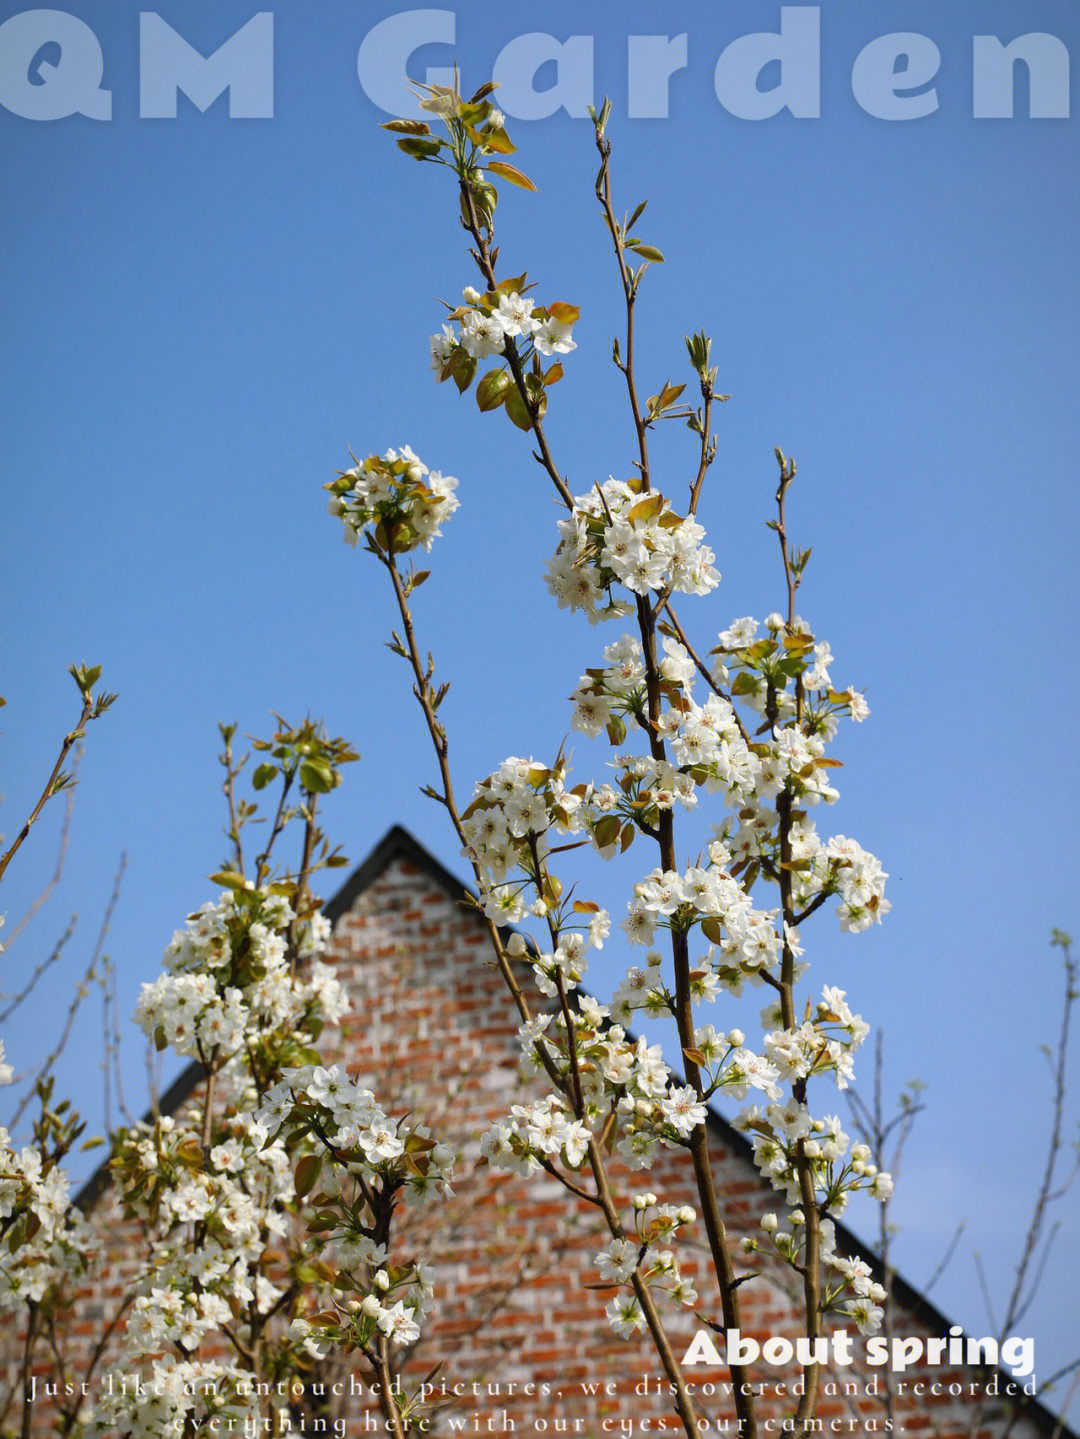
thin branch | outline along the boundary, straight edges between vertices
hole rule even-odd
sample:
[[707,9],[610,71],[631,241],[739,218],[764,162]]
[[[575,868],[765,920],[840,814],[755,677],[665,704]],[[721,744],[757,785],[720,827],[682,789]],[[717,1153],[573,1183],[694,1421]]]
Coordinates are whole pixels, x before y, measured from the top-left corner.
[[14,1130],[33,1097],[37,1083],[51,1070],[68,1043],[77,1012],[89,991],[89,986],[94,982],[119,896],[123,875],[126,868],[126,857],[122,857],[114,881],[114,887],[105,911],[91,958],[68,1007],[65,1023],[57,1044],[40,1066],[31,1085],[22,1098],[8,1128]]
[[939,1262],[929,1280],[923,1288],[923,1293],[928,1296],[943,1275],[954,1255],[959,1242],[966,1229],[967,1221],[963,1219],[957,1226]]
[[6,1023],[33,991],[42,977],[59,961],[66,946],[73,936],[77,923],[77,915],[72,914],[66,929],[54,946],[47,958],[38,964],[23,989],[13,996],[7,1009],[0,1013],[0,1024]]
[[64,786],[60,782],[64,763],[72,749],[82,737],[87,723],[95,716],[95,703],[90,693],[85,691],[80,717],[75,728],[65,736],[55,763],[40,796],[10,847],[0,858],[0,880],[11,861],[28,836],[48,800]]
[[[81,744],[77,750],[72,766],[71,782],[66,788],[65,812],[60,835],[56,862],[52,876],[7,936],[5,942],[5,951],[10,952],[12,946],[34,916],[47,901],[61,879],[68,847],[75,800],[74,787],[83,752]],[[0,1016],[0,1023],[8,1016]]]

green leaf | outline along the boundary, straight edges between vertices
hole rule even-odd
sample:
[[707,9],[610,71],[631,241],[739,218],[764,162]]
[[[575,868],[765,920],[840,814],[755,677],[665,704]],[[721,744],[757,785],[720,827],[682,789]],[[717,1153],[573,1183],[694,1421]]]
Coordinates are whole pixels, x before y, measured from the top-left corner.
[[269,763],[263,763],[256,767],[252,777],[253,788],[258,791],[263,789],[274,780],[278,773],[277,767]]
[[528,431],[532,429],[534,421],[533,414],[523,399],[516,384],[512,384],[506,391],[504,399],[506,411],[512,422],[521,430]]
[[644,200],[637,205],[626,224],[626,229],[630,231],[644,212],[648,205],[648,200]]
[[223,870],[210,875],[210,882],[219,886],[233,890],[241,890],[245,888],[246,882],[243,875],[231,870]]
[[502,405],[513,382],[509,372],[502,368],[494,368],[486,373],[478,383],[476,390],[476,401],[481,412],[487,412],[495,409]]
[[299,778],[302,788],[309,793],[329,793],[335,786],[334,770],[326,760],[318,757],[312,757],[302,761],[299,768]]
[[665,258],[662,252],[656,247],[636,241],[627,241],[627,247],[633,250],[641,259],[653,263],[664,263]]
[[441,139],[409,136],[398,140],[397,145],[405,153],[419,161],[425,161],[433,159],[439,152],[446,142]]

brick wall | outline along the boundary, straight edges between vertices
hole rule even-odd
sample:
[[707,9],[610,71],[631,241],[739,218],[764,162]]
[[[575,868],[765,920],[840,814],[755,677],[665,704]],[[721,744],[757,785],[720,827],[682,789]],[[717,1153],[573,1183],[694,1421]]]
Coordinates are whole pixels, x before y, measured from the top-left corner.
[[[420,1216],[403,1213],[405,1246],[436,1264],[436,1309],[408,1368],[416,1380],[442,1362],[434,1382],[448,1391],[432,1432],[602,1435],[681,1433],[649,1340],[623,1341],[611,1332],[601,1312],[609,1295],[586,1287],[598,1281],[592,1255],[607,1240],[594,1207],[567,1201],[558,1183],[542,1175],[523,1180],[475,1167],[481,1131],[527,1091],[517,1074],[516,1013],[490,957],[481,923],[456,901],[461,889],[412,840],[395,830],[329,909],[336,914],[332,956],[352,1003],[339,1035],[341,1055],[392,1114],[415,1109],[460,1155],[455,1198]],[[94,1200],[91,1217],[103,1234],[108,1255],[103,1282],[78,1297],[68,1331],[85,1348],[97,1343],[114,1316],[143,1252],[143,1235],[121,1215],[108,1186]],[[711,1143],[722,1210],[732,1235],[755,1230],[759,1215],[777,1207],[775,1193],[763,1186],[738,1137],[718,1120]],[[825,1435],[888,1433],[883,1401],[872,1392],[873,1371],[855,1366],[831,1372],[819,1411]],[[944,1394],[897,1396],[894,1431],[956,1439],[967,1434],[977,1401]],[[757,1338],[796,1333],[793,1305],[778,1279],[765,1273],[741,1287],[745,1331]],[[308,1390],[343,1391],[326,1412],[346,1417],[347,1434],[375,1433],[376,1410],[348,1392],[366,1380],[362,1363],[312,1371]],[[622,1197],[646,1186],[671,1202],[697,1204],[686,1154],[669,1150],[651,1173],[630,1175],[613,1163],[612,1181]],[[686,1376],[703,1387],[699,1401],[711,1434],[738,1433],[723,1373],[695,1367]],[[894,1308],[894,1333],[944,1335],[948,1323],[904,1287]],[[1006,1408],[991,1400],[978,1434],[1023,1439],[1054,1432],[1043,1410],[1010,1425]],[[704,1310],[719,1311],[695,1228],[680,1253],[684,1273],[694,1277]],[[791,1404],[773,1390],[794,1375],[760,1364],[753,1374],[770,1391],[761,1411],[779,1423]],[[908,1382],[986,1384],[993,1376],[982,1370],[908,1371]],[[691,1312],[664,1307],[676,1352],[681,1354],[699,1324]],[[9,1386],[16,1380],[20,1335],[0,1339],[0,1371]],[[50,1433],[47,1405],[35,1408],[33,1435]],[[115,1351],[115,1335],[101,1364],[106,1370]],[[41,1386],[57,1377],[43,1366]]]

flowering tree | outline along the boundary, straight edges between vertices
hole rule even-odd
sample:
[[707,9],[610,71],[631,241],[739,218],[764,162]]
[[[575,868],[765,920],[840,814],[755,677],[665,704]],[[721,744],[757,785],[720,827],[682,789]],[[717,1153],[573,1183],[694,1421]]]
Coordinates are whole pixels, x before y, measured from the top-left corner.
[[[888,1201],[881,1120],[853,1145],[822,1088],[847,1089],[868,1027],[835,986],[807,987],[802,927],[830,902],[843,931],[862,933],[889,912],[881,864],[850,837],[819,832],[814,816],[838,798],[829,748],[843,721],[868,717],[861,693],[832,683],[830,647],[795,610],[810,552],[791,543],[786,509],[796,465],[779,449],[775,516],[783,599],[767,618],[682,624],[683,596],[709,600],[721,580],[697,512],[715,452],[716,375],[705,331],[686,338],[690,380],[641,397],[635,311],[648,268],[665,257],[633,233],[646,206],[620,221],[612,197],[606,105],[592,116],[599,159],[596,194],[612,243],[626,326],[611,352],[628,398],[631,476],[573,495],[544,431],[549,392],[572,363],[577,305],[533,299],[527,274],[500,276],[494,226],[500,182],[531,190],[487,85],[466,102],[454,88],[432,87],[422,103],[446,132],[406,119],[388,124],[408,156],[451,170],[477,276],[431,343],[434,374],[530,435],[536,459],[563,507],[546,585],[560,608],[621,626],[572,689],[571,728],[601,742],[615,781],[575,780],[561,748],[552,759],[510,757],[458,805],[440,708],[447,690],[418,640],[411,597],[429,575],[411,557],[430,550],[459,505],[457,480],[430,469],[407,447],[367,455],[329,484],[332,512],[386,573],[399,615],[391,646],[409,665],[440,773],[429,793],[444,807],[476,879],[478,910],[519,1018],[522,1063],[544,1092],[511,1108],[482,1138],[482,1164],[526,1176],[542,1172],[599,1215],[608,1237],[596,1256],[598,1312],[620,1336],[650,1335],[688,1439],[704,1429],[668,1327],[671,1309],[691,1309],[718,1335],[739,1329],[741,1287],[760,1275],[763,1254],[800,1301],[802,1386],[793,1430],[813,1433],[830,1323],[876,1331],[887,1295],[863,1260],[838,1251],[834,1221],[857,1190]],[[34,1364],[42,1353],[57,1367],[56,1433],[133,1436],[271,1424],[281,1407],[296,1419],[323,1408],[317,1386],[296,1381],[356,1353],[367,1363],[388,1429],[400,1438],[429,1424],[422,1383],[410,1393],[402,1372],[432,1299],[432,1272],[400,1209],[448,1197],[455,1154],[413,1116],[395,1117],[320,1046],[345,1000],[322,956],[329,932],[311,881],[345,859],[321,835],[317,806],[355,756],[346,741],[281,722],[271,740],[254,742],[253,797],[243,797],[233,726],[222,727],[229,860],[212,878],[220,894],[188,917],[166,951],[162,975],[143,987],[135,1018],[153,1046],[199,1062],[202,1080],[186,1106],[117,1132],[110,1167],[122,1208],[144,1236],[138,1271],[77,1374],[62,1335],[74,1292],[100,1261],[100,1242],[71,1205],[62,1163],[83,1130],[46,1077],[32,1143],[20,1150],[0,1132],[0,1304],[25,1334],[21,1389],[0,1406],[0,1435],[31,1434]],[[733,1245],[709,1149],[707,1103],[717,1096],[748,1102],[737,1120],[779,1202],[741,1246]],[[567,856],[586,845],[626,872],[625,942],[643,951],[605,1006],[581,991],[589,957],[611,937],[609,913],[580,893]],[[694,435],[682,500],[662,487],[649,457],[653,431],[674,419]],[[0,877],[62,779],[65,755],[112,698],[94,694],[98,671],[74,670],[84,706],[39,803],[0,863]],[[686,1152],[698,1195],[696,1209],[650,1189],[650,1172],[664,1149]],[[646,1041],[627,1032],[637,1015],[675,1022],[683,1077]],[[765,991],[760,1036],[717,1022],[718,1009],[751,988]],[[681,1271],[678,1244],[699,1225],[713,1270],[703,1293]],[[732,1361],[733,1399],[743,1435],[759,1434],[754,1387]],[[121,1373],[147,1381],[90,1395],[90,1379],[111,1344]],[[709,844],[697,853],[675,821],[702,809],[714,816]],[[612,1165],[641,1175],[641,1188],[622,1203]],[[246,838],[261,817],[266,838],[256,854]],[[542,1004],[519,981],[527,964]],[[1052,1156],[1059,1138],[1061,1063]]]
[[[25,1333],[20,1396],[9,1392],[0,1422],[19,1406],[21,1436],[32,1433],[35,1401],[51,1400],[59,1434],[144,1436],[277,1423],[282,1410],[299,1414],[319,1400],[318,1386],[295,1382],[323,1358],[327,1341],[368,1361],[390,1432],[405,1433],[409,1395],[399,1396],[393,1353],[417,1340],[432,1284],[424,1261],[394,1249],[394,1214],[400,1198],[413,1205],[448,1193],[454,1154],[415,1119],[394,1119],[338,1065],[324,1065],[317,1041],[344,1011],[342,989],[320,957],[331,931],[310,885],[318,870],[347,862],[325,839],[317,821],[318,799],[339,784],[342,767],[357,757],[343,739],[330,739],[311,721],[295,729],[282,722],[271,740],[255,742],[254,791],[278,792],[266,820],[266,840],[246,871],[244,830],[258,815],[258,800],[242,798],[237,785],[246,760],[233,754],[234,727],[222,726],[230,860],[214,877],[222,893],[190,916],[166,950],[162,975],[143,987],[135,1018],[155,1047],[200,1062],[202,1079],[193,1101],[177,1115],[163,1114],[115,1133],[110,1166],[125,1214],[141,1224],[146,1248],[135,1278],[77,1371],[62,1334],[74,1293],[100,1260],[101,1237],[72,1206],[63,1161],[83,1130],[66,1101],[52,1107],[52,1079],[39,1084],[42,1113],[31,1145],[18,1151],[0,1130],[0,1307],[20,1317]],[[92,1387],[93,1373],[116,1335],[121,1384]],[[284,836],[298,834],[299,861],[278,869],[276,855]],[[33,1369],[40,1354],[50,1362],[54,1379],[37,1395]]]
[[[446,691],[417,640],[410,596],[427,577],[408,557],[432,544],[458,506],[457,481],[430,469],[407,447],[370,455],[326,486],[349,543],[361,541],[390,579],[401,623],[391,647],[408,662],[438,764],[441,785],[428,791],[444,807],[473,870],[493,952],[520,1016],[522,1057],[548,1081],[544,1098],[514,1107],[483,1139],[484,1161],[522,1174],[542,1170],[603,1215],[610,1241],[596,1257],[601,1284],[613,1288],[606,1319],[621,1334],[649,1331],[686,1433],[696,1439],[700,1423],[664,1322],[665,1305],[691,1305],[718,1332],[740,1328],[740,1286],[750,1277],[732,1246],[715,1188],[705,1119],[710,1098],[756,1099],[739,1114],[759,1167],[789,1207],[784,1222],[769,1214],[746,1247],[767,1250],[797,1278],[803,1303],[803,1390],[794,1419],[807,1432],[816,1410],[827,1317],[872,1333],[881,1322],[884,1293],[865,1262],[838,1254],[833,1220],[857,1189],[885,1200],[892,1183],[811,1094],[812,1079],[846,1088],[868,1027],[833,986],[805,994],[802,926],[832,899],[842,930],[863,932],[887,913],[882,866],[852,838],[820,835],[813,814],[838,798],[829,746],[842,720],[862,721],[869,712],[860,692],[833,686],[830,647],[795,610],[810,552],[790,542],[786,505],[796,466],[779,450],[775,515],[785,602],[763,621],[739,618],[696,648],[675,609],[676,596],[709,597],[721,579],[696,512],[717,445],[712,430],[716,377],[705,332],[686,338],[695,402],[682,399],[689,385],[667,383],[646,399],[639,393],[634,314],[647,269],[665,257],[633,233],[646,205],[620,221],[612,197],[607,105],[592,114],[599,160],[596,188],[625,304],[625,330],[611,350],[629,402],[632,475],[572,495],[544,430],[549,391],[563,376],[579,306],[531,298],[528,274],[501,275],[493,225],[501,182],[532,191],[532,181],[503,157],[515,150],[487,84],[466,102],[454,87],[428,87],[421,103],[446,133],[414,119],[388,123],[406,155],[450,170],[479,283],[468,286],[431,345],[435,378],[474,392],[481,412],[500,410],[535,442],[535,457],[565,509],[546,582],[559,607],[626,627],[579,680],[572,698],[572,728],[607,742],[616,782],[572,781],[567,759],[510,758],[458,805],[439,708]],[[606,1007],[579,992],[589,953],[609,936],[610,916],[565,874],[566,854],[584,843],[617,861],[639,836],[655,847],[644,865],[632,858],[623,932],[644,954]],[[689,1152],[716,1289],[701,1297],[681,1274],[673,1242],[699,1216],[644,1189],[622,1213],[607,1169],[613,1152],[632,1170],[647,1172],[663,1146]],[[650,463],[650,433],[667,420],[683,421],[696,437],[683,502],[661,488]],[[760,1041],[709,1022],[719,995],[766,990]],[[685,1077],[681,1082],[653,1047],[624,1028],[638,1012],[675,1020]],[[706,803],[717,808],[707,853],[691,860],[681,852],[675,817]],[[740,1365],[730,1365],[742,1434],[758,1433],[753,1394]],[[527,959],[548,1007],[535,1013],[513,971],[513,959]],[[530,926],[507,937],[507,922]]]

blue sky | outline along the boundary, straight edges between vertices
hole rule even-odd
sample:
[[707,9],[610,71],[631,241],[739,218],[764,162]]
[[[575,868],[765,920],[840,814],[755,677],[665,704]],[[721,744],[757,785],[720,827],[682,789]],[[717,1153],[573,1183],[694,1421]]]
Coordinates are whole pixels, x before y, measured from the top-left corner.
[[[595,98],[611,93],[616,204],[652,203],[639,232],[669,257],[647,277],[639,315],[644,387],[682,376],[682,335],[706,327],[729,403],[718,416],[719,453],[701,509],[724,581],[711,599],[682,609],[699,639],[781,602],[769,515],[776,443],[799,460],[790,513],[797,542],[814,546],[800,609],[837,654],[833,677],[865,688],[873,717],[842,736],[841,801],[831,823],[882,857],[894,911],[874,934],[852,939],[822,919],[807,937],[815,982],[840,983],[869,1022],[885,1024],[887,1088],[917,1076],[929,1086],[897,1192],[897,1263],[914,1284],[924,1283],[961,1218],[969,1230],[934,1299],[965,1325],[985,1325],[970,1249],[980,1249],[996,1296],[1006,1291],[1046,1142],[1048,1078],[1038,1045],[1054,1037],[1061,985],[1048,930],[1076,927],[1075,607],[1078,119],[1040,120],[1030,119],[1021,82],[1015,120],[973,118],[972,36],[1046,31],[1080,56],[1080,15],[1058,0],[822,4],[820,118],[742,121],[722,108],[712,86],[717,56],[741,34],[778,29],[778,4],[708,6],[674,4],[458,6],[455,44],[424,46],[409,61],[414,78],[456,57],[473,88],[509,42],[531,31],[594,36]],[[65,970],[4,1040],[19,1066],[51,1043],[90,948],[121,851],[130,861],[109,941],[126,1011],[222,856],[215,723],[264,732],[271,712],[320,715],[364,754],[327,809],[333,832],[359,860],[392,822],[403,822],[451,868],[464,869],[439,813],[416,792],[430,768],[402,665],[385,650],[391,601],[373,565],[342,545],[319,488],[347,456],[403,443],[461,482],[461,499],[416,605],[423,640],[454,687],[445,706],[459,790],[512,754],[553,755],[569,724],[565,696],[612,635],[556,612],[540,581],[557,513],[520,432],[429,379],[426,339],[471,276],[448,176],[398,153],[356,75],[360,40],[404,5],[276,4],[273,119],[231,119],[224,96],[202,114],[181,96],[176,120],[139,118],[139,9],[71,0],[100,42],[113,119],[28,120],[3,110],[4,522],[1,530],[4,831],[15,831],[75,710],[68,661],[97,661],[121,701],[89,736],[63,884],[9,958],[9,973],[25,973],[79,912]],[[575,491],[630,468],[629,432],[609,354],[620,306],[591,188],[595,167],[589,124],[562,114],[509,124],[539,195],[507,191],[498,214],[505,273],[528,269],[542,296],[580,304],[577,345],[549,409],[548,434]],[[894,31],[928,35],[940,49],[936,113],[902,123],[872,117],[852,96],[852,65],[867,43]],[[1042,1373],[1074,1356],[1075,1205],[1029,1321]],[[666,119],[627,118],[627,36],[688,34]],[[162,2],[161,18],[207,55],[255,14],[250,5]],[[60,1076],[99,1122],[99,1024],[90,1005]],[[8,875],[9,927],[52,869],[58,818],[54,813]],[[616,910],[637,872],[593,871],[587,881]],[[658,462],[683,483],[688,435],[673,431],[657,445]],[[609,944],[590,982],[603,998],[626,957]],[[129,1029],[126,1086],[142,1105],[142,1047]],[[604,763],[600,747],[577,743],[581,776]]]

